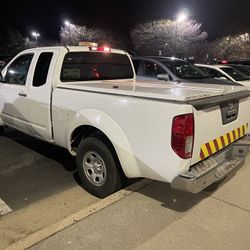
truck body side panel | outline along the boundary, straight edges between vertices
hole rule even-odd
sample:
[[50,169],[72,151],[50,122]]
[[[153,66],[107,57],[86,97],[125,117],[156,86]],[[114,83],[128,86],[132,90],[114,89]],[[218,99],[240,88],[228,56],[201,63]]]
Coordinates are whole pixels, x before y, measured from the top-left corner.
[[[189,105],[183,105],[171,103],[158,102],[151,100],[102,94],[60,89],[59,88],[54,91],[52,115],[54,127],[54,137],[55,143],[61,146],[66,147],[70,150],[70,136],[73,130],[80,125],[90,125],[99,129],[109,138],[115,148],[125,173],[129,177],[146,177],[163,181],[170,181],[180,172],[186,171],[190,165],[190,160],[184,160],[178,157],[171,148],[171,137],[172,119],[177,114],[183,114],[192,112],[192,107]],[[69,96],[72,101],[64,102]]]

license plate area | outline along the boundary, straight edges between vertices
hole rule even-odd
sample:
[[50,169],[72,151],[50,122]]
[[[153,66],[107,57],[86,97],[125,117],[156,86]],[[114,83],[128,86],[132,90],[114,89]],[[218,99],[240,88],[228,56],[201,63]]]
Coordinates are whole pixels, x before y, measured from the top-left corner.
[[221,111],[222,121],[223,125],[225,125],[234,121],[238,118],[239,106],[239,100],[230,100],[230,101],[222,103],[220,106]]

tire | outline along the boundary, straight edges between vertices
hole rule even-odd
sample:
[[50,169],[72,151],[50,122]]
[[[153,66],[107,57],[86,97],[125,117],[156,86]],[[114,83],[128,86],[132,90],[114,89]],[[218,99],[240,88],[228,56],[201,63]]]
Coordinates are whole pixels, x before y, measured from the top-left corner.
[[100,198],[103,198],[109,195],[122,188],[125,178],[120,165],[117,157],[113,149],[105,139],[98,136],[93,136],[85,139],[81,142],[77,150],[76,159],[76,164],[78,173],[83,186],[85,190],[94,195]]
[[0,126],[0,135],[3,134],[4,130],[4,126]]

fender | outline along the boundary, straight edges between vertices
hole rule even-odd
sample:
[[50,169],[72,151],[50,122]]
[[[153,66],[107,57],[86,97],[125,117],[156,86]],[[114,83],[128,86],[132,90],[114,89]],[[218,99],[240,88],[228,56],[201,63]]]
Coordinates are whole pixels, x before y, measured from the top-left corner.
[[77,112],[72,119],[69,127],[66,132],[67,147],[70,153],[75,154],[71,150],[71,136],[74,130],[80,126],[87,125],[94,127],[98,129],[107,136],[113,145],[117,154],[119,160],[123,170],[126,176],[131,178],[141,176],[141,173],[138,166],[130,144],[127,137],[121,128],[115,120],[110,116],[103,112],[99,110],[93,109],[85,109]]

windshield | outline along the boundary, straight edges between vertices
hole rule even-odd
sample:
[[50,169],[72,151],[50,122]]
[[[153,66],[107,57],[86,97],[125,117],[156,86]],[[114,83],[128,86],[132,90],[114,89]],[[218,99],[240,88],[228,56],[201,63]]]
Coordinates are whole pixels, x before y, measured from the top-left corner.
[[220,69],[222,70],[234,79],[234,80],[239,81],[249,80],[249,77],[243,73],[239,71],[236,69],[229,67],[221,67]]
[[167,67],[178,77],[184,79],[198,79],[207,78],[211,78],[211,76],[207,74],[200,69],[194,65],[190,63],[182,61],[166,61],[162,60],[161,63],[162,63]]
[[65,82],[74,81],[104,80],[123,79],[128,79],[134,76],[132,67],[129,58],[124,54],[109,53],[93,52],[71,52],[67,53],[64,59],[61,72],[61,81]]
[[244,66],[235,65],[237,66],[232,65],[234,66],[231,66],[231,67],[236,69],[247,76],[250,77],[250,67]]

